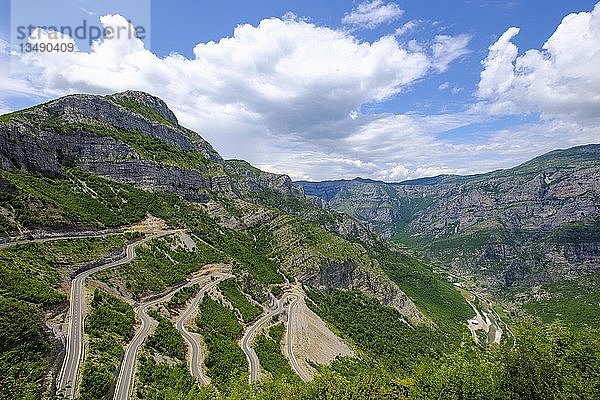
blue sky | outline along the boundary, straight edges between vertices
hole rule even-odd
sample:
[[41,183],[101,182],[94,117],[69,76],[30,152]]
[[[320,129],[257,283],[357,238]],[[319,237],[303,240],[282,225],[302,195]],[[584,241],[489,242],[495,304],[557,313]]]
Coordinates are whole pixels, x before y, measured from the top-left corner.
[[[454,1],[433,0],[429,1],[397,1],[398,6],[405,11],[401,17],[373,29],[359,29],[352,33],[360,40],[373,41],[386,34],[391,34],[399,27],[410,21],[423,21],[408,38],[427,40],[438,34],[454,35],[464,33],[473,35],[470,48],[473,52],[445,74],[421,81],[408,92],[386,103],[377,105],[378,110],[390,112],[407,112],[411,111],[438,112],[444,107],[460,108],[465,101],[469,101],[479,79],[481,61],[487,54],[487,48],[510,26],[519,26],[523,31],[515,41],[519,48],[540,48],[556,28],[564,16],[572,12],[592,10],[596,1],[544,1],[458,0]],[[204,1],[152,2],[152,16],[153,50],[156,54],[166,56],[174,50],[191,58],[193,48],[198,42],[215,41],[233,35],[233,28],[239,24],[257,25],[262,19],[282,16],[289,12],[308,19],[317,25],[343,29],[342,18],[356,3],[351,1],[291,1],[271,0],[250,2],[230,1]],[[457,95],[437,88],[445,82],[450,82],[456,87],[466,89]]]
[[[323,179],[365,177],[395,181],[445,173],[475,173],[512,166],[551,149],[600,141],[600,10],[595,1],[388,1],[384,0],[340,1],[152,1],[151,8],[118,1],[61,0],[53,2],[55,14],[37,15],[54,22],[70,14],[100,24],[100,17],[107,14],[101,24],[127,24],[117,14],[147,24],[152,37],[146,44],[130,39],[99,42],[94,50],[78,41],[79,53],[60,55],[10,53],[10,0],[0,0],[0,72],[6,76],[0,84],[0,110],[8,111],[72,92],[108,93],[131,88],[146,91],[164,98],[183,122],[209,140],[227,158],[243,158],[266,170],[288,174],[297,179]],[[149,11],[150,23],[145,20],[144,11]]]

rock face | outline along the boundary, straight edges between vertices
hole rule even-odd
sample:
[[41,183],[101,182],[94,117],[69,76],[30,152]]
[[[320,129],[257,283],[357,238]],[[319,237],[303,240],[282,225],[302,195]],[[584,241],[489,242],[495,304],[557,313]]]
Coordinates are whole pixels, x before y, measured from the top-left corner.
[[[48,176],[60,176],[64,167],[74,167],[84,171],[120,182],[134,184],[142,188],[176,193],[192,201],[207,201],[209,189],[233,196],[241,197],[240,187],[255,192],[268,188],[280,192],[303,197],[302,189],[292,183],[289,177],[264,172],[252,167],[251,173],[242,169],[237,169],[225,162],[212,146],[197,134],[179,125],[176,117],[162,100],[142,92],[129,91],[109,96],[72,95],[14,114],[0,123],[0,167],[5,170],[17,170],[22,168],[32,171],[38,171]],[[157,154],[146,154],[138,148],[145,145],[147,140],[168,145],[162,150],[167,153],[174,150],[183,154],[191,154],[202,161],[191,167],[157,159]]]
[[450,267],[457,273],[477,276],[489,286],[497,288],[522,284],[526,286],[580,276],[586,272],[600,271],[600,145],[589,145],[549,153],[515,168],[476,176],[458,177],[449,176],[396,184],[388,184],[376,182],[348,181],[303,184],[307,193],[323,196],[331,207],[373,224],[380,234],[410,243]]
[[[133,183],[144,188],[174,192],[192,200],[198,201],[208,198],[202,189],[210,189],[210,181],[202,176],[202,170],[197,171],[180,168],[175,165],[165,165],[142,157],[132,144],[117,139],[116,134],[107,132],[128,133],[132,137],[136,136],[159,140],[183,152],[198,152],[206,158],[207,164],[224,162],[208,143],[198,136],[177,125],[177,119],[161,100],[141,92],[126,92],[112,96],[72,95],[19,113],[5,123],[0,124],[0,162],[5,170],[25,169],[44,173],[49,176],[60,176],[63,167],[72,167],[120,182]],[[125,104],[139,104],[140,109],[152,110],[162,117],[165,122],[154,121],[121,105],[117,100],[130,102]]]
[[315,238],[315,231],[304,227],[299,221],[289,217],[280,217],[270,216],[274,217],[261,222],[262,226],[267,227],[274,236],[278,257],[281,261],[282,270],[296,277],[305,284],[316,287],[326,292],[332,289],[343,289],[358,290],[371,294],[384,304],[397,309],[410,323],[417,324],[425,321],[425,316],[420,312],[412,301],[383,271],[377,262],[367,256],[365,248],[357,243],[351,243],[331,234],[319,234],[319,239]]

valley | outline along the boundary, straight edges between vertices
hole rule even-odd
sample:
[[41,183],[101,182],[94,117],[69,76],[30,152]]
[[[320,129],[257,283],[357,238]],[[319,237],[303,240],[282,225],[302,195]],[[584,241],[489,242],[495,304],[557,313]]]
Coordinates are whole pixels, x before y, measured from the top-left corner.
[[[445,176],[393,183],[356,179],[351,181],[299,182],[307,194],[319,197],[332,208],[372,224],[377,232],[433,261],[444,270],[476,282],[479,290],[503,303],[508,303],[516,316],[525,308],[531,310],[534,318],[539,318],[535,304],[540,301],[540,289],[545,287],[546,297],[561,298],[561,292],[551,293],[552,289],[567,285],[595,281],[600,260],[598,226],[600,219],[600,188],[597,177],[600,170],[600,145],[593,144],[550,152],[511,169],[470,176]],[[573,299],[575,308],[589,308],[589,304],[599,299],[596,291],[591,302]],[[560,318],[567,322],[579,323],[578,317],[565,312]]]

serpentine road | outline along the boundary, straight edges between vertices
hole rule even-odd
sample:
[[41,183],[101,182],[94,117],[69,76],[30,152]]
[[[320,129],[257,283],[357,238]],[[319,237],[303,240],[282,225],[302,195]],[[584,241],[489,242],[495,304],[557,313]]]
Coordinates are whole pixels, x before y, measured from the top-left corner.
[[227,275],[221,275],[218,279],[201,288],[190,305],[182,315],[176,320],[176,327],[180,332],[188,344],[191,350],[190,369],[191,373],[198,381],[202,385],[208,384],[208,380],[202,372],[200,365],[200,358],[201,350],[197,340],[194,338],[186,328],[185,325],[193,313],[197,308],[204,294],[213,287],[217,285],[222,281],[231,277]]
[[[74,398],[76,394],[77,379],[82,357],[83,337],[83,320],[84,314],[83,287],[86,279],[95,273],[127,263],[133,260],[135,256],[135,248],[139,245],[156,238],[171,235],[178,232],[180,230],[171,230],[158,233],[128,245],[123,258],[85,271],[77,275],[72,281],[70,299],[70,322],[66,342],[66,352],[64,362],[59,376],[58,385],[59,391],[64,390],[64,395],[69,398]],[[82,238],[81,235],[75,238]],[[67,236],[62,239],[69,239]]]
[[[292,336],[291,313],[293,308],[298,300],[298,295],[290,293],[285,293],[277,303],[277,307],[266,315],[262,317],[245,332],[241,342],[241,347],[245,354],[249,364],[250,372],[249,380],[251,384],[257,381],[259,377],[260,365],[258,358],[251,345],[253,339],[260,327],[274,316],[282,313],[284,309],[283,305],[288,298],[293,298],[288,312],[287,335],[288,349],[291,350]],[[289,351],[289,355],[292,367],[297,374],[304,380],[307,382],[308,378],[300,368],[295,357],[291,351]]]
[[[224,279],[230,278],[230,276],[218,273],[204,276],[191,280],[183,286],[177,288],[169,292],[163,296],[155,300],[140,305],[134,310],[143,324],[127,347],[124,358],[122,362],[120,372],[116,386],[114,400],[127,400],[133,387],[135,366],[138,351],[149,332],[151,327],[151,319],[148,315],[148,311],[151,307],[166,301],[183,288],[208,280],[210,281],[212,277],[217,277],[221,280],[213,281],[202,289],[203,293]],[[191,338],[193,343],[197,346],[195,349],[197,359],[199,358],[200,348],[193,338]],[[190,344],[194,350],[194,344]],[[200,370],[199,375],[203,378]],[[188,310],[190,315],[192,312]]]

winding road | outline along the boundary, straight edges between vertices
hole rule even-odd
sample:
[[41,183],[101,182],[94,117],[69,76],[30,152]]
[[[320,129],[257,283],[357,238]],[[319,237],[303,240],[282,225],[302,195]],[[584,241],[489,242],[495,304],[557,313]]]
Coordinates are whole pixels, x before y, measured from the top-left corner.
[[52,241],[96,238],[122,234],[125,232],[123,231],[98,231],[94,232],[69,233],[55,236],[49,236],[31,239],[20,239],[13,241],[8,242],[0,243],[0,249],[7,248],[16,245],[30,243],[42,243]]
[[304,382],[308,382],[310,379],[302,369],[299,364],[293,351],[293,341],[292,320],[292,316],[294,313],[294,308],[296,307],[299,297],[295,295],[293,296],[295,297],[292,301],[289,306],[288,312],[287,327],[287,337],[286,342],[288,357],[292,368],[296,373]]
[[176,320],[176,327],[180,332],[188,344],[191,351],[190,362],[190,370],[192,374],[198,381],[200,385],[205,385],[209,383],[208,378],[203,374],[200,366],[201,364],[201,350],[198,342],[186,328],[185,325],[197,308],[199,303],[206,292],[224,280],[230,277],[226,275],[222,275],[216,280],[201,288],[190,305],[182,315]]
[[[487,296],[473,290],[466,285],[467,279],[444,270],[444,273],[462,284],[461,288],[470,293],[473,297],[478,299],[482,303],[486,303],[490,314],[491,314],[495,321],[498,329],[493,342],[500,343],[504,332],[508,336],[512,337],[513,343],[512,347],[514,348],[516,344],[516,338],[508,323],[501,318],[494,307],[494,302]],[[478,315],[477,306],[470,301],[465,299],[472,308],[476,310],[476,314]],[[503,324],[505,329],[500,329]]]
[[[81,363],[83,348],[83,324],[84,310],[83,287],[87,278],[98,272],[124,264],[132,261],[135,256],[135,248],[139,245],[156,238],[170,235],[179,231],[177,230],[172,230],[168,231],[163,231],[128,245],[125,251],[125,256],[120,259],[85,271],[77,275],[72,281],[70,299],[70,322],[66,342],[66,352],[64,361],[58,381],[58,390],[63,392],[66,397],[70,398],[74,398],[76,394],[77,378]],[[64,237],[61,239],[68,239],[72,237]],[[83,236],[78,236],[75,238],[83,238]],[[101,237],[99,236],[86,236],[89,237]],[[60,240],[54,238],[51,240]]]
[[291,293],[285,293],[277,303],[276,308],[256,321],[244,334],[241,341],[241,347],[247,358],[249,365],[250,372],[249,381],[251,384],[259,380],[260,364],[258,358],[251,345],[255,335],[262,325],[275,316],[283,312],[285,303],[288,298],[292,298],[288,312],[287,335],[288,349],[291,365],[294,370],[303,380],[308,381],[309,379],[299,366],[291,349],[292,338],[291,319],[291,315],[298,299],[298,295]]
[[[130,398],[130,394],[134,384],[134,379],[135,365],[139,349],[146,338],[150,330],[152,321],[148,314],[148,310],[152,307],[168,300],[177,292],[186,287],[208,280],[210,283],[201,289],[202,294],[207,290],[230,276],[222,273],[214,273],[208,275],[196,278],[190,281],[185,285],[172,290],[161,297],[155,300],[139,305],[135,310],[142,323],[141,327],[127,347],[124,358],[122,362],[114,396],[114,400],[126,400]],[[191,337],[192,354],[198,361],[200,354],[200,349],[198,343]],[[197,367],[199,375],[202,379],[205,379],[202,374],[198,362]],[[191,306],[186,313],[188,317],[193,309]],[[211,277],[217,277],[217,280],[211,281]],[[202,298],[197,296],[198,301]],[[189,334],[182,325],[185,332]],[[196,298],[194,301],[197,307]],[[177,327],[179,330],[179,321]]]

